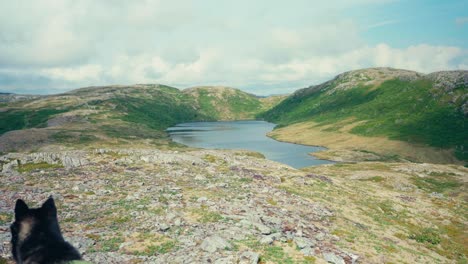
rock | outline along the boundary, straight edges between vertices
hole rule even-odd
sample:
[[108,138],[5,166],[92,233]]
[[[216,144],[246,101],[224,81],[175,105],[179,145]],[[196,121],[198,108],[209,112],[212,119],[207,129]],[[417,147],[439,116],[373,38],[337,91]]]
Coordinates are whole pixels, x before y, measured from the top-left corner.
[[339,256],[332,252],[326,252],[328,253],[323,253],[323,256],[326,261],[330,263],[337,264],[346,264],[343,258]]
[[203,203],[208,201],[207,197],[201,197],[197,199],[198,204],[199,203]]
[[249,227],[254,227],[262,234],[267,235],[271,234],[271,229],[267,226],[261,223],[256,221],[255,220],[261,221],[260,218],[256,218],[254,221],[245,219],[241,220],[240,223],[242,226]]
[[442,199],[444,198],[444,194],[436,192],[433,192],[429,194],[430,197],[438,199]]
[[202,242],[201,247],[202,250],[212,253],[216,252],[219,249],[230,249],[232,248],[231,244],[224,239],[224,238],[217,236],[210,236],[212,237],[208,237]]
[[303,237],[294,237],[293,241],[294,241],[297,247],[301,249],[308,247],[312,247],[315,246],[315,242],[313,240]]
[[268,226],[258,223],[255,224],[256,228],[261,232],[259,233],[266,235],[271,234],[271,230]]
[[159,226],[159,230],[164,232],[170,229],[170,226],[164,223],[161,223],[157,226]]
[[304,253],[304,256],[315,256],[315,250],[312,248],[310,247],[306,247],[300,250],[303,255]]
[[348,255],[351,259],[351,264],[356,264],[359,258],[359,256],[351,253],[348,254]]
[[315,239],[319,241],[323,241],[325,238],[325,234],[322,232],[320,232],[315,235]]
[[72,244],[75,248],[77,248],[80,253],[82,254],[88,250],[91,246],[95,244],[95,241],[91,239],[84,237],[74,236],[72,237],[66,238],[66,242],[67,241]]
[[258,253],[250,251],[244,251],[240,256],[238,264],[257,264],[259,261],[260,256]]
[[266,236],[262,237],[259,241],[261,244],[265,244],[268,245],[273,243],[274,241],[274,239],[270,236]]
[[227,264],[236,263],[235,257],[233,256],[229,256],[227,257],[221,258],[216,260],[214,263],[215,264]]

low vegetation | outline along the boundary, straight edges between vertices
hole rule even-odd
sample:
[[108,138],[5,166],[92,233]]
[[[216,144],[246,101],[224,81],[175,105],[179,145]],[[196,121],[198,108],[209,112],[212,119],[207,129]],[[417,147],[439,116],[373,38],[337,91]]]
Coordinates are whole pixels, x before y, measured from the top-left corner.
[[[462,160],[468,160],[467,152],[466,131],[465,125],[466,119],[460,107],[463,102],[459,100],[454,102],[434,88],[434,83],[428,80],[420,80],[408,81],[393,79],[384,82],[376,86],[360,84],[350,89],[330,91],[334,86],[304,94],[299,93],[289,97],[275,107],[259,116],[282,126],[286,126],[295,123],[307,121],[312,121],[324,126],[328,126],[327,131],[338,131],[347,126],[353,125],[349,132],[357,135],[370,136],[384,136],[390,139],[417,144],[426,144],[432,147],[454,149],[457,157]],[[466,87],[455,88],[456,93],[466,93]]]

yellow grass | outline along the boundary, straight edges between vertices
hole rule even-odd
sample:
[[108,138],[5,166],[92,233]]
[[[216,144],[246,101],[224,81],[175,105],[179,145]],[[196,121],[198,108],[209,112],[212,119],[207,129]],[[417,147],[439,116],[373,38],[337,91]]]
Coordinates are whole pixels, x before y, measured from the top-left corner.
[[443,150],[427,146],[411,144],[403,141],[392,140],[382,137],[367,137],[355,135],[348,132],[356,123],[345,126],[338,131],[323,131],[328,127],[320,126],[314,122],[304,122],[273,130],[268,135],[280,141],[285,141],[300,144],[321,146],[328,147],[327,151],[313,154],[317,157],[339,161],[360,161],[364,160],[370,156],[376,156],[372,154],[363,152],[363,150],[373,152],[379,155],[388,156],[397,155],[401,158],[419,162],[446,164],[450,163],[461,164],[453,155],[451,150]]

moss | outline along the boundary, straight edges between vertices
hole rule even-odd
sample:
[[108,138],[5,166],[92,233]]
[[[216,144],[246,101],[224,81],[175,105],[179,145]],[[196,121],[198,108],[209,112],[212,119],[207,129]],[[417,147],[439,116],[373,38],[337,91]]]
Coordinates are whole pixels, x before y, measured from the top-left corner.
[[26,172],[30,172],[36,170],[41,170],[54,169],[63,168],[63,165],[61,164],[51,164],[44,162],[40,162],[42,163],[32,163],[20,164],[18,170],[18,172],[22,172],[20,173]]
[[114,252],[118,251],[120,244],[124,242],[124,239],[121,237],[113,237],[111,238],[98,241],[97,245],[97,249],[98,247],[99,251],[108,252]]
[[414,234],[410,234],[409,238],[421,243],[429,243],[435,245],[439,244],[441,242],[441,238],[438,230],[431,228],[425,228]]
[[207,154],[203,157],[203,161],[204,160],[210,163],[215,163],[218,159],[217,157],[209,154]]
[[13,215],[9,213],[4,212],[0,212],[0,225],[3,225],[11,222],[13,218]]

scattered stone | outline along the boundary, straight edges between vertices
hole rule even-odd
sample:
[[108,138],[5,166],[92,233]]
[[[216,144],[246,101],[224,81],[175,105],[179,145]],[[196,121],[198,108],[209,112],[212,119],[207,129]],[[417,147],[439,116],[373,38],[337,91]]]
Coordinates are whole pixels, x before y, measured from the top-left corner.
[[303,237],[294,237],[293,241],[294,241],[297,247],[301,249],[308,247],[312,247],[315,246],[315,242],[313,240]]
[[326,261],[330,263],[337,264],[346,264],[343,258],[339,256],[332,252],[326,252],[328,253],[323,253],[323,256]]
[[225,249],[231,249],[232,247],[230,243],[228,242],[223,238],[215,235],[216,236],[212,236],[208,237],[202,242],[201,247],[203,250],[208,252],[213,253],[220,249],[224,250]]
[[159,229],[159,230],[164,232],[170,229],[170,226],[164,223],[160,223],[159,225],[158,223]]
[[260,256],[258,253],[250,251],[244,251],[240,256],[238,264],[257,264],[259,261]]
[[444,194],[436,192],[433,192],[429,194],[430,197],[438,199],[443,199],[445,198]]

